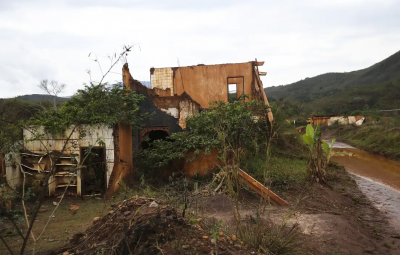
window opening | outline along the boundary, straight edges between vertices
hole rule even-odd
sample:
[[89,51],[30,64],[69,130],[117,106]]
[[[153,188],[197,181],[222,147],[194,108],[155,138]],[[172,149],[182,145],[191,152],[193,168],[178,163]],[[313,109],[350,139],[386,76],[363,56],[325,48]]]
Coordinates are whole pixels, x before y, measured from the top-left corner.
[[237,95],[237,84],[228,84],[228,102],[231,103],[232,103],[237,100],[238,96]]

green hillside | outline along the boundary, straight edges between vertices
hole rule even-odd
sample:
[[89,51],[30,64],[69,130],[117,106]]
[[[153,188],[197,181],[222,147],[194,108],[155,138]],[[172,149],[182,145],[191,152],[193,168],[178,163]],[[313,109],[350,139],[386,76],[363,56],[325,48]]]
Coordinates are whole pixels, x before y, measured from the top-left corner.
[[302,103],[308,111],[317,112],[323,112],[327,114],[341,113],[345,114],[358,109],[387,109],[400,108],[400,51],[388,58],[368,68],[356,71],[345,73],[328,73],[309,78],[284,86],[276,86],[265,88],[266,93],[270,101],[277,100],[281,98],[287,98],[294,101]]
[[[33,95],[28,95],[18,96],[14,98],[22,101],[35,102],[33,103],[44,101],[51,101],[53,100],[53,96],[45,94],[31,94]],[[58,101],[60,102],[68,100],[70,98],[58,97],[57,100]]]

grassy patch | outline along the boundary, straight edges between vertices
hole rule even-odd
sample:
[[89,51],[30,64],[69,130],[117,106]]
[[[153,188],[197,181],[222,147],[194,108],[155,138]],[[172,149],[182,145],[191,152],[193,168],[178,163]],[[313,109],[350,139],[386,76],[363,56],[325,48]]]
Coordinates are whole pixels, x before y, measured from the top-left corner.
[[[41,238],[37,243],[36,250],[38,252],[50,250],[63,245],[68,242],[73,235],[78,232],[84,232],[92,223],[94,217],[102,216],[108,212],[109,205],[105,204],[102,200],[92,199],[84,200],[76,198],[68,198],[64,199],[55,213]],[[34,226],[33,231],[36,237],[40,234],[55,207],[52,201],[58,201],[58,199],[52,198],[47,198],[42,207],[46,211],[39,214]],[[4,237],[15,253],[19,252],[19,250],[22,244],[22,239],[17,235]],[[26,230],[26,224],[22,217],[17,221],[24,233]],[[27,248],[27,252],[30,253],[34,243],[29,239]],[[70,211],[69,209],[72,204],[81,206],[77,211]],[[0,254],[5,254],[8,252],[0,250]],[[16,210],[20,210],[21,208],[17,206]]]
[[[308,176],[307,167],[307,160],[278,156],[272,156],[269,160],[267,164],[267,175],[268,181],[271,181],[273,186],[281,188],[284,188],[293,183],[301,184],[305,182]],[[263,182],[263,176],[265,168],[266,163],[264,158],[256,156],[247,160],[244,165],[244,170],[258,180]]]

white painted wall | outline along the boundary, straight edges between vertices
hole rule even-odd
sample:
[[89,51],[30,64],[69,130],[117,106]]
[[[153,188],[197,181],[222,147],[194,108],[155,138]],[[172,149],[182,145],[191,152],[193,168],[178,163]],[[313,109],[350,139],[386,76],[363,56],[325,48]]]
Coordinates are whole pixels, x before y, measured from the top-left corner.
[[[103,125],[96,125],[94,126],[85,126],[73,132],[65,150],[65,154],[74,154],[78,155],[78,162],[80,162],[80,149],[83,147],[96,146],[100,146],[99,141],[101,140],[104,144],[106,155],[105,154],[106,159],[107,185],[114,166],[114,140],[112,127],[110,127]],[[48,151],[61,151],[63,147],[72,131],[72,129],[68,129],[63,136],[58,137],[54,137],[50,135],[45,135],[42,127],[36,130],[23,129],[24,148],[34,153],[45,153]],[[39,134],[43,134],[44,139],[38,140],[35,138]]]

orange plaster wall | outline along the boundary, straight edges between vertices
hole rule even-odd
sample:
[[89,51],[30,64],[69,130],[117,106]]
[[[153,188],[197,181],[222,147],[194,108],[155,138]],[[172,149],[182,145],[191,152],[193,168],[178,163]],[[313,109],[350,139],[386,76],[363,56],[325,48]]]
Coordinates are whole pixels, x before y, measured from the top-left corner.
[[205,65],[174,68],[174,90],[177,95],[181,95],[184,91],[193,98],[193,100],[200,104],[201,107],[208,108],[210,101],[227,101],[228,97],[228,77],[233,77],[244,76],[244,93],[249,95],[251,97],[252,94],[251,85],[253,81],[253,65],[250,61],[249,63],[228,64],[214,65]]
[[[189,162],[185,161],[184,166],[184,172],[187,177],[192,177],[196,175],[197,174],[199,174],[199,176],[205,176],[211,173],[212,168],[217,168],[221,163],[219,159],[218,158],[218,151],[215,149],[210,152],[210,154],[206,155],[202,152],[197,158],[197,159],[191,162]],[[195,153],[191,152],[190,151],[187,155],[187,157],[193,158]]]

